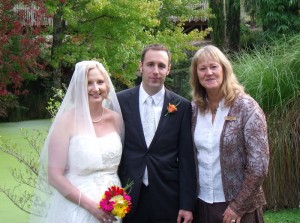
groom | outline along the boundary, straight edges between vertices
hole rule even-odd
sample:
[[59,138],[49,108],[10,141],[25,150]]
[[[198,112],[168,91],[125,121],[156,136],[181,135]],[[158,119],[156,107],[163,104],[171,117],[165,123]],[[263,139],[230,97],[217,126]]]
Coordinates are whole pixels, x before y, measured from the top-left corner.
[[191,109],[190,102],[182,97],[168,90],[164,86],[165,80],[170,71],[171,66],[170,62],[171,58],[169,50],[161,44],[153,44],[144,48],[139,66],[140,71],[142,74],[142,85],[122,91],[117,94],[121,108],[125,126],[125,139],[123,152],[121,162],[119,168],[119,176],[124,187],[128,181],[135,181],[130,193],[133,206],[131,212],[124,218],[123,223],[191,223],[193,218],[192,213],[194,209],[197,196],[196,191],[197,186],[196,181],[196,170],[191,131]]

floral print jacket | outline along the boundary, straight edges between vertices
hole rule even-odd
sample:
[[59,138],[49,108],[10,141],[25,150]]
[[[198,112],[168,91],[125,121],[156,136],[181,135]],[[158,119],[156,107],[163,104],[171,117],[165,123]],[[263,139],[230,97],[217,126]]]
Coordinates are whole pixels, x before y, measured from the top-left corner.
[[[255,100],[248,95],[237,95],[235,100],[229,111],[228,116],[225,117],[225,121],[221,135],[220,144],[220,162],[222,175],[222,179],[225,197],[233,211],[240,216],[253,211],[261,207],[266,204],[265,196],[262,187],[263,182],[268,170],[269,158],[269,151],[267,131],[267,126],[264,113]],[[194,134],[198,110],[196,104],[192,102],[193,109],[192,126],[192,131]]]

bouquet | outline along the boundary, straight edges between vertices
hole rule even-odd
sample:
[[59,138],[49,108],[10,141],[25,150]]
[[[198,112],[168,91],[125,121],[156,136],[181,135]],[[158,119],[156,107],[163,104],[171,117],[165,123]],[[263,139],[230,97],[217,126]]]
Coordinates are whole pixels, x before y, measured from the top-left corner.
[[98,208],[101,208],[104,212],[108,212],[113,214],[115,216],[120,218],[124,218],[126,214],[130,212],[131,208],[131,197],[126,193],[126,189],[130,187],[131,187],[132,183],[130,183],[130,184],[123,188],[122,188],[118,186],[113,186],[109,187],[107,191],[106,190],[102,198],[99,203]]

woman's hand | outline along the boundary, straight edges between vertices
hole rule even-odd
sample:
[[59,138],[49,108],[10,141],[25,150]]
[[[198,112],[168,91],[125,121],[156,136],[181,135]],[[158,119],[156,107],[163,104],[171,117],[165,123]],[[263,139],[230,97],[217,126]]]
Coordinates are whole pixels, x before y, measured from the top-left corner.
[[223,223],[240,223],[241,219],[242,218],[238,216],[230,207],[231,206],[228,206],[223,215]]
[[191,223],[193,219],[193,215],[191,211],[181,210],[183,209],[179,210],[178,216],[177,219],[177,223]]
[[98,208],[98,204],[93,202],[93,204],[87,209],[95,218],[99,220],[100,223],[111,223],[116,220],[114,216],[110,213],[105,212],[101,209]]

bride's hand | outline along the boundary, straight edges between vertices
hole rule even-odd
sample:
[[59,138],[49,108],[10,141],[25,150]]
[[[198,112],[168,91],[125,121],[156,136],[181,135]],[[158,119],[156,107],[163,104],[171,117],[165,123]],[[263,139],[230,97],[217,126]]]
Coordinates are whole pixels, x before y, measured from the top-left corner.
[[96,218],[102,223],[111,223],[116,220],[113,215],[110,214],[103,211],[104,210],[98,209],[101,214],[98,214],[100,215]]
[[111,222],[115,221],[115,217],[112,214],[104,212],[102,209],[98,208],[97,204],[96,203],[92,205],[88,211],[97,219],[98,219],[100,223],[113,223]]
[[80,206],[85,209],[95,217],[101,223],[111,223],[116,220],[115,219],[114,216],[110,213],[104,212],[102,209],[98,208],[98,203],[92,200],[88,197],[83,194],[82,193],[81,199]]

